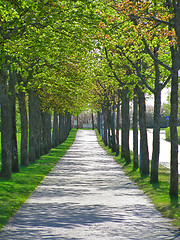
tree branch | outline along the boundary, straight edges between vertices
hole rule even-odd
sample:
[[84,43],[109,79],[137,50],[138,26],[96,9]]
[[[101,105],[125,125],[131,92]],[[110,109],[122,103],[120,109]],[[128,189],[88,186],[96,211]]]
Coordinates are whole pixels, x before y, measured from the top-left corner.
[[140,77],[141,80],[144,85],[153,93],[154,93],[154,89],[151,88],[145,79],[145,78],[141,72],[140,71],[137,65],[125,54],[121,47],[117,46],[121,51],[124,57],[130,62],[133,67],[133,69],[134,67],[137,73],[137,76]]
[[143,38],[142,40],[145,46],[145,49],[152,59],[156,62],[162,66],[166,69],[170,71],[171,72],[172,72],[172,68],[166,64],[165,64],[160,60],[156,57],[155,56],[151,51],[149,48],[149,47],[145,39]]

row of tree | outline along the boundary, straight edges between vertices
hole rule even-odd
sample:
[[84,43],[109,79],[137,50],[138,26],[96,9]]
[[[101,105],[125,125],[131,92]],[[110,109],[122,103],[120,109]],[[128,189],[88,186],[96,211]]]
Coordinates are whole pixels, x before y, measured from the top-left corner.
[[[82,110],[86,105],[88,101],[88,92],[91,85],[85,75],[86,71],[84,58],[87,51],[90,51],[91,45],[86,41],[87,37],[81,29],[85,29],[86,23],[79,21],[82,19],[89,21],[88,16],[91,12],[91,3],[84,13],[82,10],[84,7],[73,1],[34,1],[29,0],[11,1],[0,1],[1,14],[0,23],[0,91],[1,121],[1,176],[10,178],[12,172],[19,172],[19,167],[16,134],[16,100],[18,99],[21,122],[21,165],[29,165],[29,161],[33,162],[43,154],[48,153],[51,147],[54,147],[65,140],[71,127],[71,115]],[[51,114],[54,113],[52,138],[51,137]]]
[[[171,86],[171,104],[170,121],[171,143],[171,168],[170,191],[170,196],[178,196],[178,148],[177,125],[178,101],[178,77],[180,54],[180,28],[180,5],[179,1],[172,0],[154,1],[130,1],[132,0],[120,1],[111,0],[109,1],[98,1],[98,12],[101,17],[99,24],[99,29],[94,37],[99,45],[99,49],[96,53],[97,63],[97,68],[94,73],[97,83],[97,87],[95,87],[95,94],[99,100],[99,104],[103,108],[102,112],[106,112],[105,108],[109,109],[108,105],[114,107],[114,91],[120,90],[122,105],[122,115],[127,115],[128,107],[124,112],[124,106],[128,97],[134,97],[136,107],[136,97],[138,98],[139,110],[139,120],[141,136],[141,174],[149,174],[149,163],[145,115],[145,100],[144,93],[147,92],[154,95],[154,119],[153,142],[153,152],[151,164],[151,182],[158,182],[159,148],[159,144],[161,97],[161,90],[167,86]],[[128,128],[129,122],[126,117],[124,128]],[[126,161],[129,162],[129,149],[127,149]],[[111,96],[110,105],[107,100]],[[128,131],[124,130],[128,139]],[[104,135],[106,145],[106,132]],[[123,152],[125,151],[123,146]]]
[[[177,125],[178,97],[178,76],[180,53],[180,3],[176,0],[149,1],[143,0],[134,1],[130,0],[123,1],[119,0],[97,0],[40,1],[25,0],[15,1],[10,0],[0,2],[1,10],[0,45],[1,49],[0,62],[0,97],[2,125],[2,152],[3,166],[10,166],[13,158],[8,159],[8,150],[12,145],[7,143],[12,132],[11,122],[9,120],[14,108],[10,104],[15,94],[19,97],[29,94],[29,132],[31,128],[31,116],[37,123],[40,118],[40,113],[34,114],[40,104],[40,109],[45,113],[52,111],[62,115],[73,114],[78,114],[88,107],[97,111],[102,109],[104,120],[104,138],[106,142],[106,133],[111,123],[112,136],[109,144],[114,145],[114,122],[107,119],[114,119],[114,112],[121,102],[122,106],[123,126],[123,143],[122,153],[128,163],[130,159],[127,141],[129,124],[128,116],[129,104],[129,98],[134,98],[134,109],[136,109],[138,98],[139,110],[139,120],[141,136],[141,174],[149,174],[149,163],[145,114],[145,91],[154,95],[154,111],[153,154],[151,168],[151,182],[158,182],[160,114],[161,102],[161,92],[164,87],[171,84],[171,111],[170,118],[171,140],[171,167],[170,196],[178,196],[178,159],[177,154],[178,150]],[[43,129],[38,123],[37,129]]]

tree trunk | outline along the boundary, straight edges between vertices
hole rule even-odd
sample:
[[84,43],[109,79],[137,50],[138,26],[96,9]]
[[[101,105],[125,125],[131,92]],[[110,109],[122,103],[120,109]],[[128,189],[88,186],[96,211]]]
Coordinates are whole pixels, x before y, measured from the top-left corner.
[[100,135],[100,112],[98,110],[97,115],[97,129]]
[[170,122],[170,126],[171,146],[171,160],[170,167],[171,165],[170,174],[170,189],[169,191],[170,197],[178,197],[178,142],[177,125],[178,103],[178,71],[180,68],[180,2],[178,1],[172,1],[172,5],[168,4],[169,8],[173,9],[175,14],[174,19],[174,25],[177,38],[177,46],[173,46],[171,47],[172,71],[171,92],[171,105]]
[[33,93],[34,101],[34,110],[33,114],[34,118],[34,125],[35,141],[35,155],[36,159],[39,159],[41,155],[40,147],[41,135],[41,115],[39,99],[37,95],[36,95],[34,91]]
[[60,144],[64,142],[64,116],[61,114],[59,114],[59,136]]
[[171,87],[171,105],[170,122],[170,126],[171,146],[171,160],[170,167],[171,165],[170,176],[170,196],[173,197],[177,197],[178,195],[178,143],[177,124],[178,104],[178,68],[176,56],[174,52],[173,50],[172,55],[172,59],[173,65],[172,63],[173,69]]
[[121,156],[123,158],[125,158],[126,164],[129,164],[131,161],[130,157],[129,140],[129,130],[130,126],[129,111],[129,100],[127,96],[128,92],[128,90],[127,88],[122,90],[122,134],[122,139]]
[[139,105],[139,116],[140,134],[140,170],[141,176],[149,175],[149,157],[148,148],[147,137],[146,120],[146,113],[145,98],[144,94],[137,86],[137,90]]
[[46,125],[47,139],[47,143],[48,153],[52,147],[51,134],[51,113],[47,112],[46,115],[45,123]]
[[116,156],[120,155],[119,154],[119,129],[120,123],[119,125],[120,117],[120,106],[119,91],[118,93],[118,99],[117,108],[117,112],[116,127]]
[[[35,159],[39,159],[41,155],[40,154],[40,149],[41,131],[41,115],[39,99],[35,92],[31,90],[29,93],[29,160],[34,163]],[[34,155],[35,153],[35,157]]]
[[72,128],[71,123],[71,115],[72,114],[68,113],[68,137],[69,135],[69,134]]
[[42,128],[42,155],[50,153],[49,152],[48,144],[47,133],[46,123],[47,113],[42,111],[41,111]]
[[107,117],[108,131],[108,147],[111,148],[112,147],[111,138],[111,119],[112,121],[111,116],[111,107],[109,106],[107,111],[108,111],[107,115],[108,113]]
[[40,152],[40,156],[44,155],[45,154],[44,150],[44,146],[46,139],[45,141],[46,135],[45,129],[44,127],[44,123],[42,117],[43,117],[42,115],[42,111],[39,107],[39,142]]
[[58,116],[56,110],[54,113],[53,123],[53,127],[52,142],[52,146],[53,148],[57,146],[58,144]]
[[177,39],[177,47],[171,47],[172,68],[173,69],[172,73],[171,92],[171,105],[170,122],[170,126],[171,146],[171,161],[170,166],[171,164],[170,177],[170,189],[169,193],[171,197],[178,197],[178,143],[177,124],[178,104],[178,71],[180,68],[180,2],[178,1],[173,1],[173,5],[175,14],[174,20]]
[[102,111],[100,115],[100,134],[102,137],[102,142],[103,140],[103,108],[102,106]]
[[93,111],[91,115],[92,121],[92,130],[94,130],[94,118]]
[[17,147],[16,124],[16,98],[15,87],[16,81],[15,76],[15,72],[11,72],[10,70],[9,85],[9,100],[10,106],[11,124],[11,148],[12,154],[11,152],[12,158],[12,172],[16,172],[15,173],[19,172],[19,171],[18,152]]
[[65,117],[65,122],[64,135],[65,137],[64,142],[67,138],[68,132],[68,121],[67,116],[67,112],[66,110]]
[[10,107],[8,94],[7,83],[7,76],[5,72],[1,69],[0,72],[0,94],[1,114],[1,177],[10,178],[11,178],[12,163],[11,148],[11,126]]
[[68,134],[68,112],[66,111],[64,119],[64,142],[67,138]]
[[104,126],[104,136],[103,141],[106,147],[107,145],[107,107],[105,106],[103,110],[103,114]]
[[19,108],[21,120],[21,150],[20,148],[21,156],[21,165],[23,166],[27,166],[29,165],[28,150],[28,122],[27,111],[26,104],[25,93],[20,91],[19,92],[18,94]]
[[36,158],[35,151],[35,125],[34,127],[35,123],[34,116],[35,112],[34,105],[35,105],[34,92],[31,90],[29,93],[29,161],[31,162],[35,162]]
[[134,97],[133,102],[133,169],[137,169],[139,167],[138,160],[138,108],[137,97]]
[[79,118],[78,120],[78,114],[77,116],[77,130],[79,127],[79,120],[78,122]]
[[111,125],[112,137],[112,144],[111,142],[112,145],[111,150],[113,151],[111,152],[116,152],[116,148],[115,133],[115,120],[114,122],[115,118],[115,104],[113,104],[112,109],[111,119],[112,117],[111,121]]
[[[159,162],[160,144],[160,118],[161,100],[160,79],[160,73],[158,64],[155,62],[154,61],[156,77],[155,78],[155,85],[154,104],[154,120],[153,139],[153,151],[151,165],[151,173],[150,182],[153,183],[157,183],[158,181],[158,174]],[[157,54],[155,51],[155,55],[157,56]]]

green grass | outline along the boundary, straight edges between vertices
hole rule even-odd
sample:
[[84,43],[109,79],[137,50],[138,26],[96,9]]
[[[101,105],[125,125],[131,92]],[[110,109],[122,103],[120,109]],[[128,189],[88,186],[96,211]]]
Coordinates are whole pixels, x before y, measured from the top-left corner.
[[[135,170],[133,170],[133,162],[132,162],[128,165],[126,165],[125,159],[121,159],[120,155],[116,158],[114,153],[112,154],[111,150],[107,147],[106,148],[104,144],[101,140],[101,138],[97,132],[98,141],[103,148],[110,154],[115,156],[114,157],[114,158],[122,167],[127,176],[137,184],[141,190],[143,190],[145,194],[149,197],[154,205],[161,213],[164,217],[170,218],[172,224],[176,226],[180,229],[180,205],[177,198],[171,199],[169,196],[169,188],[170,170],[167,168],[161,165],[159,167],[159,183],[153,184],[150,183],[150,176],[145,177],[141,177],[140,174],[139,169]],[[131,159],[133,159],[133,157],[131,154]],[[180,194],[179,197],[180,199]]]
[[51,171],[54,166],[65,153],[74,141],[76,135],[76,131],[74,128],[70,133],[68,139],[63,143],[57,147],[51,150],[49,154],[43,156],[33,164],[31,164],[27,167],[20,167],[20,173],[13,173],[11,179],[6,179],[0,178],[0,230],[8,220],[26,200],[29,196],[36,188],[42,181],[47,174]]
[[[165,132],[165,136],[167,141],[170,141],[170,127],[169,127],[167,128],[166,128]],[[180,126],[177,127],[178,137],[178,144],[180,144]]]

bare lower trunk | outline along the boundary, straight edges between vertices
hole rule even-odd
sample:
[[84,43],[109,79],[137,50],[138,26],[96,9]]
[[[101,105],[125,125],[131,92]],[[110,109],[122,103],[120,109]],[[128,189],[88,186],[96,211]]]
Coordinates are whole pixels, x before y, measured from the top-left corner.
[[138,160],[138,108],[137,97],[134,97],[133,102],[133,168],[136,169],[139,167]]
[[[157,183],[158,181],[158,174],[159,162],[160,144],[160,116],[161,102],[161,98],[160,79],[160,72],[158,63],[154,62],[156,78],[155,76],[155,85],[154,104],[154,119],[153,138],[153,151],[151,165],[151,173],[150,182],[153,183]],[[154,53],[157,58],[158,56],[158,49],[156,48],[154,48]]]
[[35,126],[34,113],[35,115],[34,110],[35,112],[34,107],[34,95],[33,91],[30,91],[29,94],[29,161],[31,162],[35,162],[36,158],[35,153]]
[[10,178],[11,176],[12,165],[11,146],[11,126],[10,107],[8,94],[7,85],[7,77],[3,70],[0,70],[0,94],[1,114],[1,177]]
[[172,1],[175,15],[174,18],[174,22],[175,30],[177,38],[177,46],[175,47],[171,47],[172,68],[173,69],[172,73],[171,92],[171,104],[170,123],[171,146],[171,156],[170,185],[170,189],[169,193],[171,197],[178,197],[178,143],[177,124],[178,104],[178,71],[180,68],[180,2],[178,1]]
[[120,117],[120,104],[119,93],[118,95],[118,99],[117,108],[117,112],[116,127],[116,156],[120,155],[119,154],[119,127],[120,123],[119,125]]
[[171,146],[171,162],[170,164],[171,168],[170,173],[170,196],[173,197],[177,197],[178,195],[178,143],[177,124],[178,102],[178,69],[176,57],[175,55],[173,58],[173,72],[171,86],[171,107],[170,122],[170,126]]
[[107,119],[108,129],[108,147],[111,148],[112,146],[111,131],[111,107],[109,107],[107,111],[108,111]]
[[122,90],[122,140],[121,157],[124,158],[125,158],[126,164],[129,164],[131,161],[130,157],[129,140],[129,130],[130,126],[129,111],[129,100],[127,96],[128,92],[128,90],[127,88]]
[[158,182],[158,174],[159,162],[160,144],[160,117],[161,99],[160,92],[157,92],[154,97],[155,98],[154,111],[154,121],[153,138],[153,151],[151,165],[151,177],[150,181],[151,183],[155,183]]
[[49,152],[52,146],[51,139],[51,113],[47,112],[46,115],[45,122],[46,126],[47,138],[47,146]]
[[42,129],[42,153],[45,154],[49,153],[48,143],[47,134],[46,122],[46,118],[48,113],[42,112],[41,110]]
[[18,152],[17,147],[16,124],[16,98],[15,87],[16,81],[15,76],[15,72],[10,72],[9,85],[9,93],[10,91],[9,100],[10,105],[11,123],[11,139],[12,163],[12,172],[16,172],[15,173],[19,172],[19,171]]
[[92,130],[94,130],[94,118],[93,111],[91,115],[92,121]]
[[140,90],[142,89],[137,88],[138,97],[139,105],[139,116],[140,134],[140,170],[141,176],[145,175],[149,175],[149,157],[148,148],[147,137],[146,120],[146,115],[145,98],[144,93]]
[[112,108],[111,123],[112,138],[112,143],[111,141],[112,147],[111,146],[112,152],[116,152],[116,148],[115,135],[115,120],[114,122],[115,118],[115,105],[113,105]]
[[65,137],[64,136],[64,130],[63,132],[64,126],[64,116],[61,114],[59,114],[59,136],[60,144],[64,142]]
[[53,127],[52,142],[52,147],[56,147],[58,144],[58,116],[56,111],[54,112]]
[[107,145],[107,107],[104,107],[103,109],[103,113],[104,127],[104,137],[103,140],[106,147]]
[[21,165],[26,166],[30,165],[29,164],[28,151],[28,124],[27,111],[26,104],[25,93],[20,91],[19,92],[18,94],[19,108],[21,120],[21,151],[20,149],[21,157]]
[[97,117],[97,129],[100,135],[100,112],[98,110]]

